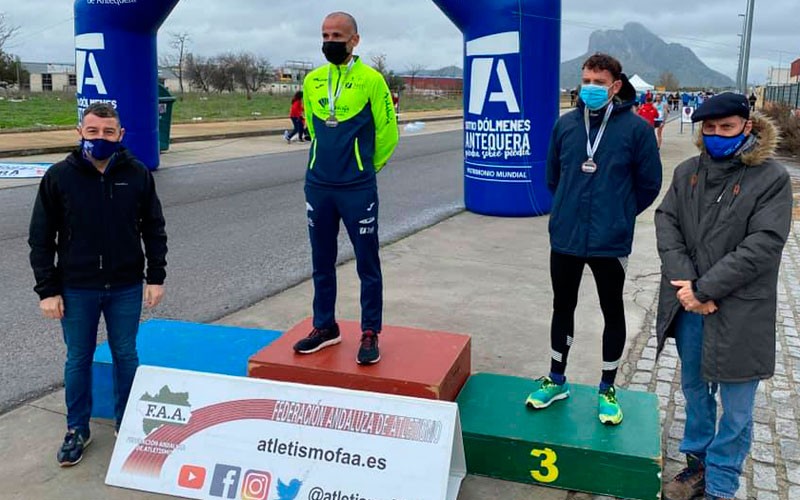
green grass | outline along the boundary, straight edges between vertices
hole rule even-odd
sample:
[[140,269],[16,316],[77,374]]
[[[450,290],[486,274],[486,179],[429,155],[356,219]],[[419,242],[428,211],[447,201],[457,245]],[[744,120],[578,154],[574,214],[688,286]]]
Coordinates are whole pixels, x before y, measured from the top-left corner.
[[[288,116],[290,104],[290,96],[273,96],[266,94],[255,94],[249,102],[244,94],[186,93],[182,99],[175,102],[173,110],[173,123],[193,122],[193,118],[202,117],[203,121],[240,120]],[[73,94],[53,93],[24,95],[24,102],[13,102],[9,96],[0,101],[0,129],[25,129],[75,125],[77,119],[75,98]],[[462,96],[436,98],[402,95],[401,111],[462,109]]]
[[24,102],[12,102],[13,96],[1,96],[5,98],[0,102],[0,129],[27,128],[37,128],[74,125],[77,120],[77,113],[75,96],[71,94],[53,93],[39,94],[24,95]]

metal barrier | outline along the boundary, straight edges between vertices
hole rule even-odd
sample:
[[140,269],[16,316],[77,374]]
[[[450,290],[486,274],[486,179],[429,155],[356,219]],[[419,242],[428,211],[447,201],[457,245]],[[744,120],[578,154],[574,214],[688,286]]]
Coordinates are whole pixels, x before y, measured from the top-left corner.
[[764,103],[781,103],[786,104],[796,109],[800,107],[800,81],[799,83],[774,86],[767,86],[764,91]]

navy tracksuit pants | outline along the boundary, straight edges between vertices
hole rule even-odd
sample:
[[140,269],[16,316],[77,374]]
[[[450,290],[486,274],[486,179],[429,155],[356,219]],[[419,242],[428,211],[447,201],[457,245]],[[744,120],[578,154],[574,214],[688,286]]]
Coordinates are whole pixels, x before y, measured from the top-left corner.
[[382,278],[379,255],[378,222],[378,201],[377,186],[354,190],[328,189],[305,185],[308,221],[312,255],[314,291],[313,308],[313,324],[315,328],[329,328],[335,324],[335,306],[337,289],[336,268],[340,219],[344,224],[355,252],[357,272],[361,283],[361,329],[380,332],[382,327]]

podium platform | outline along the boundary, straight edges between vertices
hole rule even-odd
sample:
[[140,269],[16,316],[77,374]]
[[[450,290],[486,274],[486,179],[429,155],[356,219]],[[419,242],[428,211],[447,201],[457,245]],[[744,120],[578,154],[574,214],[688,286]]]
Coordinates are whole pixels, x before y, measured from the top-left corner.
[[[140,324],[137,339],[137,343],[140,365],[147,365],[229,375],[246,376],[248,358],[259,349],[281,336],[280,331],[254,329],[166,320],[149,320]],[[92,368],[92,396],[93,400],[92,417],[114,419],[113,372],[113,362],[108,344],[104,342],[96,348]]]
[[660,499],[662,462],[658,398],[652,393],[618,390],[617,394],[625,419],[619,426],[605,426],[597,419],[597,388],[572,384],[570,397],[541,410],[528,409],[524,403],[527,395],[538,387],[538,382],[530,379],[482,373],[471,376],[458,398],[468,473],[506,480],[631,499],[653,500]]
[[341,343],[312,354],[295,354],[292,346],[312,330],[312,319],[308,318],[250,358],[248,376],[258,378],[367,391],[449,401],[454,401],[471,371],[471,342],[468,336],[450,333],[384,325],[380,338],[381,361],[375,365],[361,366],[355,362],[361,336],[360,323],[352,321],[338,321],[343,338]]

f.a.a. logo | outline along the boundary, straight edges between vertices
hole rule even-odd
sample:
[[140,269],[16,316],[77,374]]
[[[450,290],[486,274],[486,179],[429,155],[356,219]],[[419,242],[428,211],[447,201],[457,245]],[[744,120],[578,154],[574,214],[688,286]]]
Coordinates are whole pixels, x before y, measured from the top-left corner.
[[107,95],[108,93],[101,73],[96,60],[95,52],[100,51],[105,49],[105,39],[103,33],[87,33],[75,36],[76,60],[76,69],[77,91],[81,95],[85,86],[94,86],[100,95]]
[[[471,66],[470,91],[468,111],[472,114],[481,115],[487,101],[492,102],[505,103],[509,113],[519,113],[520,109],[511,79],[505,61],[501,56],[519,54],[520,50],[519,32],[505,32],[474,39],[466,43],[466,56],[472,59]],[[495,77],[499,83],[501,90],[489,93],[489,86]]]
[[191,406],[189,402],[189,393],[173,392],[165,384],[157,394],[151,395],[146,392],[138,401],[137,409],[142,419],[143,430],[146,436],[156,429],[164,425],[186,425],[191,417]]

